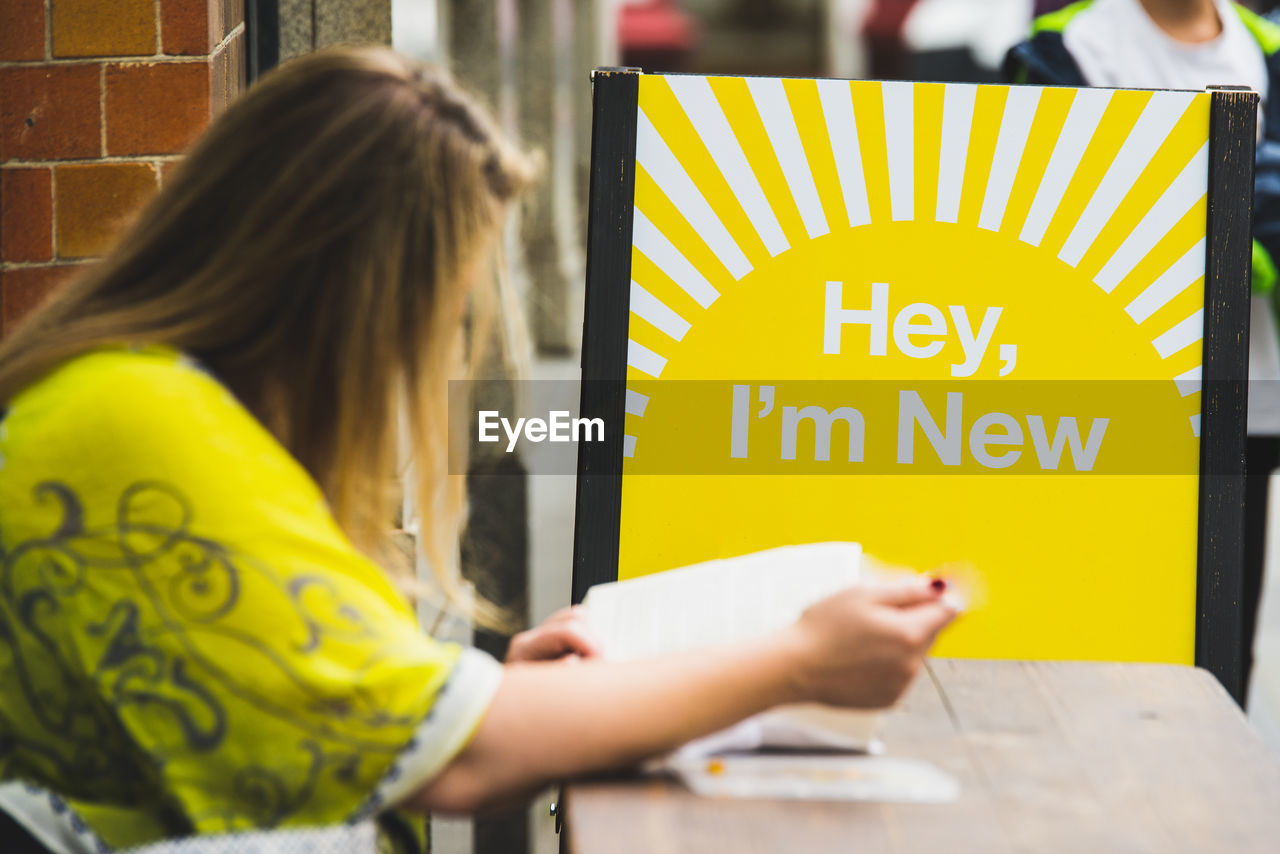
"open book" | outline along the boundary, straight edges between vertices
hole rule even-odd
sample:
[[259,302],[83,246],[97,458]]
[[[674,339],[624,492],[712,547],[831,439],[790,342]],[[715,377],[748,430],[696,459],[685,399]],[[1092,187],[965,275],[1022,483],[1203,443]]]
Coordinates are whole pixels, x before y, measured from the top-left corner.
[[[785,627],[813,603],[863,580],[863,556],[857,543],[831,542],[782,547],[733,558],[715,560],[648,576],[591,587],[584,602],[588,620],[600,636],[606,659],[625,660],[686,651],[707,645],[736,642],[758,637]],[[677,760],[764,747],[879,752],[875,737],[880,715],[874,712],[846,710],[806,704],[779,707],[684,746],[672,758]]]

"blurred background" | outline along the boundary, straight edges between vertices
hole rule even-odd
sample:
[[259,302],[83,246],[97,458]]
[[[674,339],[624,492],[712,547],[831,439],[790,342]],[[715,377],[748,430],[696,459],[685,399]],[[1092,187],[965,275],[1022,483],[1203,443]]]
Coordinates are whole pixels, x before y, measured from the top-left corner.
[[[8,329],[68,275],[105,254],[128,215],[157,190],[189,141],[251,81],[287,59],[337,42],[374,41],[449,67],[493,109],[506,133],[544,155],[545,179],[512,215],[504,236],[506,271],[528,313],[528,337],[522,355],[532,378],[576,383],[583,308],[591,129],[591,68],[628,65],[649,71],[998,82],[1005,51],[1026,36],[1033,17],[1066,4],[1052,0],[111,0],[0,0],[0,319]],[[568,474],[539,474],[527,460],[476,447],[471,471],[472,521],[464,555],[482,591],[536,622],[569,602],[575,480]],[[526,810],[473,822],[433,820],[433,850],[448,852],[550,852],[558,849],[548,792]],[[474,641],[500,655],[506,639],[481,633]],[[454,621],[448,632],[470,639],[471,629]],[[414,510],[406,508],[405,521],[410,549]],[[1276,2],[1243,4],[1268,14]]]

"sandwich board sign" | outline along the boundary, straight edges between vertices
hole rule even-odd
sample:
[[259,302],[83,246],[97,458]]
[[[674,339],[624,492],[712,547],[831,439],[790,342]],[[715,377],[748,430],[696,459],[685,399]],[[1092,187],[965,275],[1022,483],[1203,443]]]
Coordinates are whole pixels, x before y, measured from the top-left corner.
[[981,578],[984,600],[939,641],[937,655],[1199,663],[1238,693],[1243,449],[1253,151],[1257,96],[1246,91],[1195,92],[645,74],[617,69],[596,71],[582,415],[605,419],[605,441],[580,446],[574,596],[597,583],[792,543],[853,539],[880,560],[922,568],[963,563]]

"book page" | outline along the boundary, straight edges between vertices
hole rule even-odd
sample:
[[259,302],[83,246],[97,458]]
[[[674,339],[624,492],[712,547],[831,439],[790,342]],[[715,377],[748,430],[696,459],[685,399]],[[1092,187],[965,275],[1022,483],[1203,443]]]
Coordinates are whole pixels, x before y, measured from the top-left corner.
[[816,601],[859,582],[861,549],[857,543],[830,542],[781,547],[738,557],[716,560],[639,578],[592,587],[584,602],[588,619],[602,640],[605,658],[619,661],[690,650],[702,646],[748,640],[785,627]]
[[[621,661],[681,652],[705,646],[746,641],[783,628],[798,618],[810,604],[862,581],[862,553],[858,543],[830,542],[781,547],[733,558],[717,560],[643,577],[592,587],[584,602],[588,620],[600,637],[606,659]],[[880,715],[875,712],[847,710],[808,705],[782,706],[688,744],[674,754],[671,760],[772,747],[803,749],[877,751],[875,735]]]

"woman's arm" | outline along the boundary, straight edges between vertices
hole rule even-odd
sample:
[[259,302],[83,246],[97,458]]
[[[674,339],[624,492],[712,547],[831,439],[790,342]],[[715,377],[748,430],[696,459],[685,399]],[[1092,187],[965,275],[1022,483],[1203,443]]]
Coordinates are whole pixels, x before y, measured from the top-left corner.
[[419,789],[403,806],[441,812],[469,812],[522,794],[556,779],[635,763],[781,703],[809,701],[872,709],[891,705],[911,682],[936,634],[956,615],[926,579],[880,590],[852,589],[816,604],[792,627],[752,643],[625,663],[594,661],[512,664],[473,740],[437,777]]

